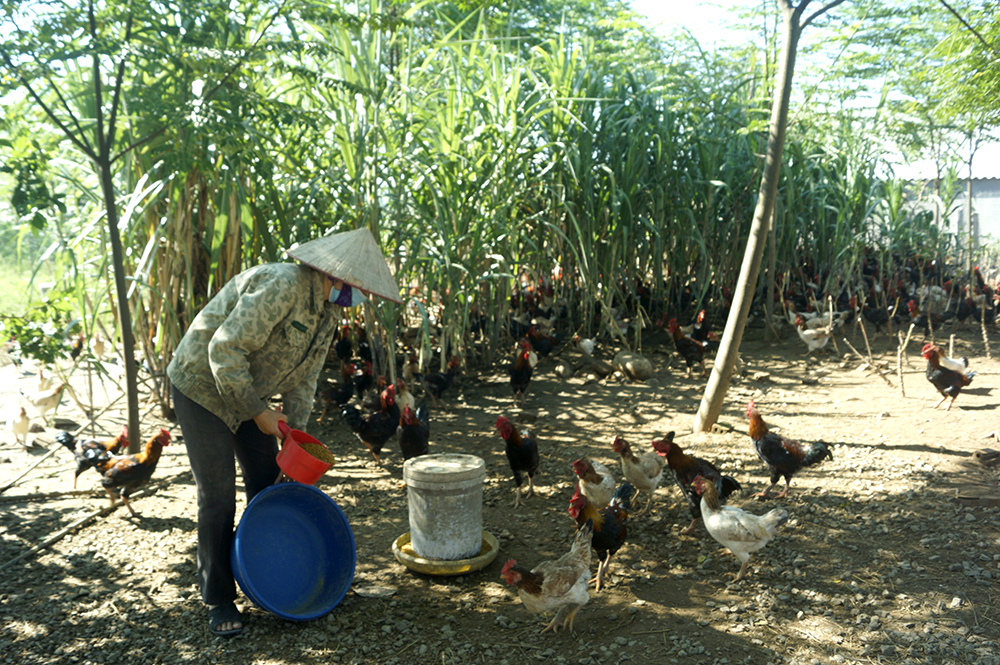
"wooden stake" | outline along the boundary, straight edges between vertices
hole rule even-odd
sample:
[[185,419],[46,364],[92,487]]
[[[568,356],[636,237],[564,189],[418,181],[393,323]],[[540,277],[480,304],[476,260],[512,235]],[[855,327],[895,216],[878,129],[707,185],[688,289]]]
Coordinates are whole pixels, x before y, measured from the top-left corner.
[[[869,365],[876,374],[881,378],[886,381],[889,386],[892,387],[891,383],[886,376],[885,377],[875,364],[869,353]],[[845,343],[852,351],[857,356],[862,359],[865,358],[860,353],[850,342],[846,337],[843,338]]]
[[834,344],[835,351],[838,357],[840,357],[839,348],[837,344],[835,336],[832,329],[834,325],[833,320],[834,317],[833,300],[832,296],[828,296],[829,311],[828,320],[828,324],[831,328],[831,337]]
[[981,308],[981,330],[987,359],[991,359],[991,353],[988,339],[988,335],[985,323],[985,309],[986,301],[984,297],[983,305]]
[[859,323],[859,327],[861,328],[865,343],[868,354],[868,358],[870,363],[874,366],[874,362],[872,354],[864,320],[859,314],[856,318],[856,322]]
[[949,338],[949,348],[948,357],[953,358],[955,357],[954,348],[955,335],[951,334]]
[[[911,323],[908,330],[905,338],[905,342],[902,343],[902,348],[903,350],[901,354],[904,360],[905,360],[908,368],[910,365],[906,351],[909,342],[911,338],[912,333],[915,327],[914,323]],[[899,331],[901,336],[903,334]]]
[[[902,397],[905,398],[905,390],[903,380],[902,363],[905,347],[902,331],[897,331],[899,339],[899,346],[897,350],[897,375]],[[913,326],[911,323],[910,330],[912,333]]]

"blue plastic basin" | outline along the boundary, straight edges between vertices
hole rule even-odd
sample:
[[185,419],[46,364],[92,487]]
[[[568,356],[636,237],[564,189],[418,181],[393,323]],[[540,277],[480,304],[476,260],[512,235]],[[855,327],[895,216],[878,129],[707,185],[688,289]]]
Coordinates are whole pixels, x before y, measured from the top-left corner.
[[352,531],[344,513],[332,499],[316,487],[295,482],[284,482],[269,487],[255,496],[244,512],[236,531],[231,553],[231,560],[235,579],[245,595],[260,608],[286,619],[298,621],[314,620],[330,612],[344,597],[352,582],[356,563],[356,548]]

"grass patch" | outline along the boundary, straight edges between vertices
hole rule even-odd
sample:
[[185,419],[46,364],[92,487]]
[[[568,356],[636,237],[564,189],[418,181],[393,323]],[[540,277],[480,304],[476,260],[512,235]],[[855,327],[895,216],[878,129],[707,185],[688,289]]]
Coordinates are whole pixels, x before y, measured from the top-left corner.
[[38,291],[34,287],[29,294],[29,283],[31,275],[31,269],[18,266],[16,261],[0,262],[0,314],[17,315],[23,315],[26,311],[30,302],[38,299]]

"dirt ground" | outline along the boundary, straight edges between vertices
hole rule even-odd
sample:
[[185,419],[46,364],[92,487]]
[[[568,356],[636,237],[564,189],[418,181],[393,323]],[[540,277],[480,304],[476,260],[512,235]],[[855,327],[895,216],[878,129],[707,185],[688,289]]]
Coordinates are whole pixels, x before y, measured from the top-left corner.
[[[0,495],[0,663],[429,663],[699,663],[1000,663],[1000,493],[997,472],[974,462],[973,451],[1000,445],[990,434],[999,430],[994,386],[1000,363],[987,359],[980,330],[971,327],[939,331],[938,338],[956,334],[956,350],[980,373],[950,411],[929,409],[939,397],[925,378],[919,339],[910,343],[900,392],[894,341],[884,335],[872,342],[876,358],[893,371],[884,380],[873,373],[838,338],[839,352],[811,360],[792,329],[777,343],[763,341],[760,328],[748,329],[743,345],[744,375],[734,377],[716,433],[689,434],[706,379],[686,379],[670,342],[643,348],[657,375],[645,384],[556,377],[553,358],[543,359],[529,388],[526,410],[513,409],[505,369],[463,376],[448,396],[449,408],[432,412],[431,452],[464,452],[485,458],[484,527],[500,541],[499,557],[481,571],[460,577],[435,578],[412,573],[393,559],[391,543],[409,530],[406,490],[401,490],[402,461],[394,442],[386,447],[386,468],[376,468],[368,452],[336,417],[311,431],[337,455],[337,464],[316,484],[344,508],[357,541],[358,564],[351,592],[327,617],[304,623],[284,621],[239,598],[247,625],[241,636],[229,639],[211,636],[196,587],[194,490],[183,445],[168,446],[153,479],[154,493],[133,500],[139,518],[120,508],[97,517],[31,555],[19,558],[79,519],[108,505],[94,471],[80,477],[80,492],[72,493],[73,459],[62,447]],[[742,483],[745,492],[729,503],[759,513],[782,504],[792,515],[775,540],[751,558],[751,575],[737,584],[724,577],[740,567],[703,529],[681,536],[691,517],[677,489],[667,479],[656,493],[652,511],[629,522],[629,541],[612,562],[609,586],[579,612],[574,633],[539,634],[547,619],[530,614],[498,574],[511,556],[529,567],[567,551],[575,525],[566,511],[574,484],[570,462],[586,454],[622,474],[610,440],[618,433],[641,450],[670,429],[687,451],[709,458]],[[766,422],[790,437],[826,440],[835,457],[796,476],[788,500],[755,500],[768,479],[746,433],[745,403],[754,398]],[[513,511],[512,480],[494,422],[501,413],[534,430],[543,456],[535,497]],[[7,485],[57,445],[49,428],[26,451],[5,432],[0,451],[0,483]],[[0,394],[5,408],[18,405],[18,388],[31,389],[33,368],[27,363],[0,367]],[[99,434],[116,433],[124,419],[120,401],[98,419]],[[143,430],[173,426],[144,405]],[[93,402],[102,407],[118,393],[95,384]],[[83,414],[71,401],[57,415],[83,423]],[[864,339],[852,325],[846,335],[855,347],[864,350]],[[84,373],[72,378],[78,395],[88,395]],[[567,348],[560,358],[573,363],[579,356]],[[596,354],[609,359],[615,350],[604,345]]]

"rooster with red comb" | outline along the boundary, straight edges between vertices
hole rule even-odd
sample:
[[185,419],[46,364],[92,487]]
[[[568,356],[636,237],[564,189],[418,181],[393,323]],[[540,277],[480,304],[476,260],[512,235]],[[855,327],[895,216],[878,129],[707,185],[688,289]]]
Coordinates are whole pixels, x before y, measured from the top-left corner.
[[930,343],[923,346],[921,354],[928,362],[925,375],[927,379],[938,391],[942,395],[942,399],[933,407],[936,408],[948,398],[952,398],[946,409],[950,409],[955,400],[963,388],[971,384],[972,378],[976,375],[976,371],[967,371],[968,359],[954,360],[943,355],[940,348]]

